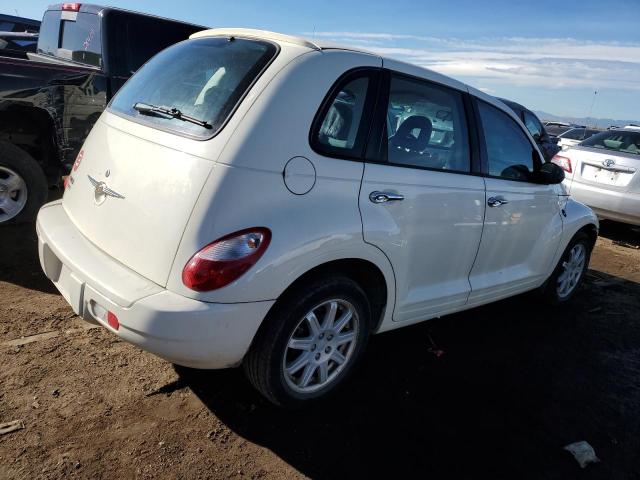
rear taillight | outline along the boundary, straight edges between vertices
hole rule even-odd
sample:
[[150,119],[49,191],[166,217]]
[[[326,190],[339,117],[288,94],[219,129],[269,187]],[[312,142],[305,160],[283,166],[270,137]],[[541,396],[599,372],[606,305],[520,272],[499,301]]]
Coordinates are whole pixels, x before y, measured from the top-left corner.
[[558,155],[555,155],[552,159],[551,161],[559,166],[564,170],[569,173],[572,173],[572,166],[570,158]]
[[73,11],[77,12],[80,10],[81,4],[82,3],[63,3],[62,6],[62,10],[67,11]]
[[269,229],[261,227],[255,227],[230,234],[207,245],[194,255],[185,266],[182,273],[182,280],[185,286],[196,291],[211,291],[222,287],[236,280],[254,265],[264,253],[271,240],[271,233]]

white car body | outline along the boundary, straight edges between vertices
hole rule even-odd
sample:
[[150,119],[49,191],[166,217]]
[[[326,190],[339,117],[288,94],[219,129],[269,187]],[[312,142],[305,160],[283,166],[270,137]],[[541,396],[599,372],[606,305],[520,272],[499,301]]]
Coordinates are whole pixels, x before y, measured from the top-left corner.
[[636,146],[625,151],[618,151],[595,147],[584,144],[560,152],[554,161],[566,169],[564,184],[571,197],[590,206],[600,218],[636,225],[640,225],[640,128],[634,127],[606,131],[599,134],[605,136],[634,135],[637,140]]
[[[301,39],[266,32],[243,30],[210,30],[191,37],[233,36],[264,39],[277,45],[279,52],[251,87],[225,125],[212,139],[201,141],[158,129],[105,110],[83,146],[84,158],[73,167],[73,179],[62,200],[47,204],[39,213],[37,227],[42,268],[80,317],[103,325],[121,338],[172,362],[197,368],[223,368],[240,364],[268,312],[292,284],[311,271],[342,261],[374,270],[386,288],[373,332],[383,332],[480,305],[540,287],[549,278],[569,242],[581,228],[597,233],[598,220],[589,208],[566,197],[562,186],[529,183],[473,174],[462,174],[340,159],[316,153],[309,142],[311,124],[331,86],[346,72],[359,67],[384,68],[442,85],[490,104],[512,118],[537,148],[522,124],[510,110],[494,98],[443,75],[368,53],[314,44]],[[199,292],[188,288],[181,279],[183,268],[202,247],[232,232],[257,226],[271,229],[271,243],[255,265],[231,284],[213,291]],[[375,191],[395,191],[405,196],[403,202],[372,203],[368,196]],[[487,197],[503,196],[510,202],[499,208],[487,208]],[[112,312],[119,319],[119,328],[110,327],[106,312]],[[105,188],[125,198],[104,196]]]

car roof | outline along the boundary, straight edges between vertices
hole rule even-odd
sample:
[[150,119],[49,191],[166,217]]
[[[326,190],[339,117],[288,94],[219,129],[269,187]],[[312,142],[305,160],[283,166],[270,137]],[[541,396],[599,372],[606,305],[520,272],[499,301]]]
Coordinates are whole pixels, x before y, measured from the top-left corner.
[[384,61],[386,60],[391,64],[406,66],[407,71],[413,70],[416,75],[418,70],[423,72],[433,79],[440,79],[449,86],[463,90],[484,101],[500,109],[521,123],[517,114],[498,99],[456,79],[417,65],[383,56],[378,53],[357,47],[338,44],[321,40],[310,40],[303,37],[284,34],[264,30],[240,28],[215,28],[200,31],[192,34],[190,39],[217,36],[234,36],[274,41],[278,43],[287,43],[318,51],[335,50],[341,50],[376,56]]

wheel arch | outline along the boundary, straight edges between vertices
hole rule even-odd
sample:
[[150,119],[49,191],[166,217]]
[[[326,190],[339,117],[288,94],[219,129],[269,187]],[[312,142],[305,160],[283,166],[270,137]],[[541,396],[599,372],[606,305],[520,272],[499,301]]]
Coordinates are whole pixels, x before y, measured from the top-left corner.
[[329,260],[309,268],[294,279],[281,293],[265,318],[265,322],[274,310],[291,295],[304,285],[323,276],[341,274],[355,281],[364,291],[370,302],[373,322],[371,332],[375,333],[380,327],[384,321],[391,317],[395,296],[395,280],[389,277],[389,273],[385,274],[384,269],[369,259],[352,257]]
[[58,144],[55,121],[51,114],[47,110],[33,106],[13,105],[8,109],[0,111],[0,140],[13,145],[28,153],[40,166],[48,178],[54,178],[61,165],[57,147]]

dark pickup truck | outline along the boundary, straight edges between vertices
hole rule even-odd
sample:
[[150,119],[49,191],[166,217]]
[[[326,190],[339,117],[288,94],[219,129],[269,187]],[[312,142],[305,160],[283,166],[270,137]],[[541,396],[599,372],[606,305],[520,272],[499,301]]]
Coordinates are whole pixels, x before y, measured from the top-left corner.
[[204,27],[115,8],[75,3],[52,5],[44,14],[40,29],[36,53],[27,53],[25,58],[14,58],[0,55],[0,224],[10,221],[28,221],[34,219],[40,206],[46,201],[50,187],[59,185],[62,176],[68,172],[90,130],[113,95],[140,66],[164,48],[187,38]]

